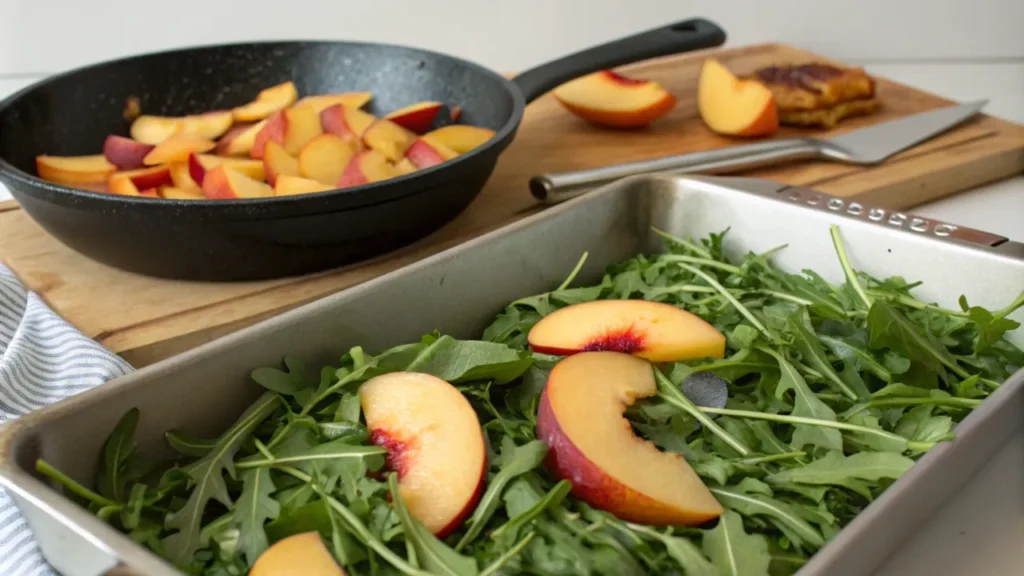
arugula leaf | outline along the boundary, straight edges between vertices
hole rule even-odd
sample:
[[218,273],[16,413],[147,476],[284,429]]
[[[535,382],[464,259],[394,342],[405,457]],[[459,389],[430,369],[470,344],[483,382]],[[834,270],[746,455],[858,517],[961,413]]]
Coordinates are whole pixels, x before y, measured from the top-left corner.
[[1020,327],[1020,323],[1006,318],[998,317],[984,308],[978,307],[970,307],[967,311],[969,317],[976,327],[977,333],[974,342],[974,350],[975,354],[983,352],[1002,339],[1007,332],[1015,330]]
[[98,489],[99,493],[106,497],[119,502],[124,501],[125,479],[123,475],[128,460],[135,448],[133,438],[139,419],[139,411],[136,407],[126,412],[115,426],[104,445],[103,457],[97,478]]
[[717,576],[721,574],[717,567],[708,560],[697,546],[687,538],[664,534],[650,527],[630,524],[629,528],[635,532],[656,540],[664,546],[667,552],[683,569],[686,576]]
[[178,431],[167,431],[164,435],[165,439],[172,449],[185,456],[200,457],[206,456],[216,445],[216,439],[203,439],[191,436]]
[[952,431],[952,418],[946,415],[932,416],[933,405],[922,405],[913,409],[901,418],[895,429],[895,433],[915,441],[936,442],[946,438]]
[[746,516],[766,516],[779,525],[795,544],[803,548],[811,547],[816,550],[824,544],[824,539],[820,532],[801,517],[789,504],[751,488],[749,482],[760,482],[751,478],[747,478],[737,486],[717,488],[711,487],[711,491],[722,505]]
[[514,516],[507,522],[492,532],[491,538],[499,542],[506,540],[515,539],[519,529],[533,521],[547,509],[558,505],[567,497],[572,487],[571,483],[567,480],[561,480],[544,496],[529,508]]
[[446,576],[477,576],[480,572],[476,562],[473,558],[460,555],[454,550],[439,540],[432,534],[410,513],[403,500],[398,489],[397,475],[392,473],[388,478],[389,491],[394,508],[403,526],[407,543],[412,546],[421,565],[431,573]]
[[736,511],[726,510],[719,519],[716,528],[705,532],[703,540],[703,551],[712,561],[723,576],[767,576],[771,558],[768,552],[768,542],[762,534],[748,534],[744,529],[741,517]]
[[867,321],[870,332],[870,345],[874,348],[888,347],[918,363],[944,380],[946,379],[945,366],[957,371],[956,362],[947,349],[928,332],[919,330],[898,310],[884,300],[876,300],[868,311]]
[[898,453],[884,452],[861,452],[845,457],[839,452],[828,452],[825,456],[802,467],[784,470],[768,475],[766,479],[769,483],[795,482],[805,484],[847,486],[847,481],[851,479],[857,480],[874,481],[884,478],[897,479],[914,464],[913,460]]
[[458,383],[486,379],[494,380],[498,384],[504,384],[521,376],[532,363],[530,355],[495,342],[458,340],[446,335],[429,344],[407,367],[406,370],[431,374],[451,383]]
[[[761,349],[775,358],[779,365],[782,377],[776,389],[776,397],[781,398],[788,390],[793,390],[795,397],[793,416],[804,417],[832,421],[836,420],[835,412],[813,393],[795,367],[780,354],[768,348]],[[842,450],[842,435],[838,430],[807,425],[796,425],[794,431],[792,444],[797,450],[808,444],[830,450]]]
[[815,334],[804,324],[810,320],[802,320],[795,316],[788,316],[788,326],[794,338],[794,345],[801,355],[804,361],[821,374],[842,393],[854,400],[868,396],[869,392],[860,380],[860,389],[855,389],[835,371],[825,354]]
[[275,368],[263,367],[254,369],[251,373],[251,378],[257,383],[271,391],[287,396],[295,396],[304,390],[316,384],[308,379],[305,370],[305,366],[301,359],[293,356],[288,356],[283,359],[287,372]]
[[280,504],[270,496],[276,490],[268,469],[253,469],[242,473],[243,490],[233,509],[234,520],[239,530],[238,547],[251,567],[257,559],[270,545],[263,525],[268,521],[276,519],[280,512]]
[[168,530],[178,529],[163,541],[171,560],[180,564],[188,561],[198,548],[203,516],[208,502],[211,498],[229,507],[232,503],[223,474],[234,476],[234,465],[232,458],[252,431],[277,408],[281,398],[273,392],[266,392],[243,413],[232,427],[219,438],[212,451],[200,460],[189,466],[188,473],[195,484],[185,505],[167,516],[164,527]]
[[548,450],[547,444],[539,440],[535,440],[524,445],[518,447],[509,437],[505,437],[506,442],[502,445],[501,469],[490,481],[487,489],[481,498],[467,524],[469,528],[454,550],[458,551],[462,549],[481,533],[484,526],[497,509],[500,503],[500,497],[506,486],[515,478],[540,466]]

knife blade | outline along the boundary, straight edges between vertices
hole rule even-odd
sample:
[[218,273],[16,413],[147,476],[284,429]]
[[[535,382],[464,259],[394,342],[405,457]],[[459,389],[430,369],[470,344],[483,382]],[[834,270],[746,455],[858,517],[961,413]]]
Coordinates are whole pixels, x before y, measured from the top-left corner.
[[535,197],[545,203],[557,203],[579,195],[594,187],[625,177],[638,174],[659,173],[683,174],[687,173],[720,174],[804,159],[823,159],[861,165],[873,165],[950,129],[979,113],[989,101],[982,100],[920,113],[827,138],[799,138],[771,140],[724,148],[612,165],[584,170],[538,175],[530,179],[530,190]]

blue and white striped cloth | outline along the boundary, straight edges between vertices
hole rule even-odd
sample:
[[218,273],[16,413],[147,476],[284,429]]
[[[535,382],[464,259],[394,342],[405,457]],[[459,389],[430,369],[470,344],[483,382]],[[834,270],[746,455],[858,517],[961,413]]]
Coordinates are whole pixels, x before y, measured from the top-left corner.
[[[49,308],[37,295],[25,289],[11,272],[0,263],[0,425],[27,413],[95,386],[134,370],[129,364],[77,330]],[[0,576],[39,576],[56,574],[41,554],[29,527],[8,495],[0,488]]]

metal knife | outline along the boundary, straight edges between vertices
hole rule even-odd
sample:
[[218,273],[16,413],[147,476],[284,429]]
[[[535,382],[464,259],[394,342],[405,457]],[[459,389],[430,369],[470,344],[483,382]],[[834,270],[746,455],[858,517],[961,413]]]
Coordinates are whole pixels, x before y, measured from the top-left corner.
[[857,130],[829,138],[799,138],[765,141],[718,149],[613,165],[577,171],[539,175],[530,180],[530,188],[533,196],[546,203],[557,203],[582,194],[594,187],[631,175],[661,172],[676,174],[692,173],[719,174],[804,159],[833,160],[852,164],[869,165],[880,163],[891,156],[946,131],[978,113],[989,101],[983,100],[921,113]]

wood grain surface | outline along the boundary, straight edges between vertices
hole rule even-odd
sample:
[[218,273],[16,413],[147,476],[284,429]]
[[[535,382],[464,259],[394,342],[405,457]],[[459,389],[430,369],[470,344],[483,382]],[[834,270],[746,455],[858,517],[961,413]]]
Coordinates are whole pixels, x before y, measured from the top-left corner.
[[[149,364],[312,300],[365,281],[543,209],[527,191],[527,179],[539,173],[595,167],[608,164],[735,145],[743,142],[714,135],[705,128],[697,114],[695,91],[700,62],[711,53],[739,75],[770,64],[825,59],[786,45],[771,44],[697,53],[654,60],[625,68],[630,74],[658,80],[680,100],[671,113],[645,130],[624,132],[593,128],[570,114],[548,95],[530,105],[516,139],[503,155],[487,187],[463,214],[432,236],[397,252],[357,265],[314,275],[270,281],[228,284],[167,281],[122,272],[84,258],[49,236],[12,202],[0,205],[0,258],[29,287],[72,324],[137,366]],[[746,173],[856,199],[868,205],[902,209],[1024,172],[1024,127],[982,115],[956,129],[894,157],[882,165],[868,168],[821,162],[800,162]],[[876,115],[845,121],[831,133],[837,133],[952,104],[948,100],[879,78],[878,95],[884,106]],[[818,131],[783,129],[774,138],[823,134]]]

